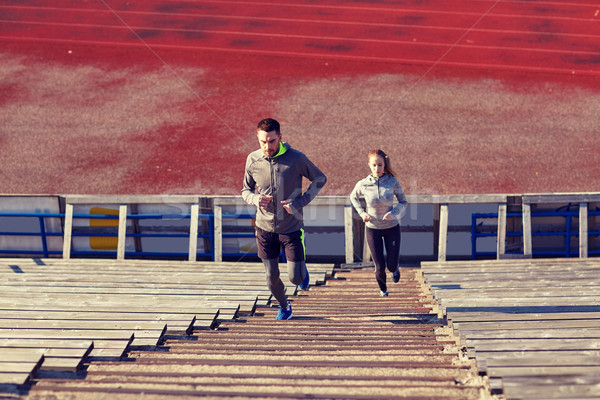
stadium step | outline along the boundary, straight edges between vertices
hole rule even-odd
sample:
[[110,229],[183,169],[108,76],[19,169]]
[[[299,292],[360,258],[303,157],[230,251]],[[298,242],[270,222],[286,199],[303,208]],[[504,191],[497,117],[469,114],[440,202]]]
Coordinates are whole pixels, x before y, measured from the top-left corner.
[[475,363],[467,358],[450,330],[438,316],[435,303],[422,286],[417,269],[404,269],[399,284],[390,283],[389,298],[380,297],[372,268],[346,268],[342,267],[323,285],[315,286],[290,298],[294,313],[293,318],[284,322],[274,320],[278,308],[268,305],[258,306],[253,315],[222,322],[214,329],[197,329],[190,335],[166,335],[164,343],[151,351],[141,349],[130,351],[125,361],[90,362],[81,380],[46,377],[38,380],[29,393],[33,396],[65,395],[86,399],[105,396],[134,397],[143,394],[145,398],[165,398],[203,396],[214,398],[310,398],[387,399],[397,398],[484,399],[491,398],[485,379],[477,375]]

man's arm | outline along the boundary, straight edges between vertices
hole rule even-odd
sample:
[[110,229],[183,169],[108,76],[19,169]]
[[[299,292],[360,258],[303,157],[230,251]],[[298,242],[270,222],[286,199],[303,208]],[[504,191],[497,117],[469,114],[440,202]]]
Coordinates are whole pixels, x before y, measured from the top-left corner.
[[323,172],[317,167],[304,155],[298,162],[303,162],[302,175],[311,181],[311,183],[303,195],[291,201],[290,205],[291,211],[301,209],[311,202],[326,183],[327,182],[327,178]]
[[248,156],[246,163],[243,183],[243,187],[241,191],[242,198],[247,204],[252,205],[259,207],[260,195],[256,194],[255,191],[256,183],[253,178],[249,171],[249,168],[251,164],[250,156]]

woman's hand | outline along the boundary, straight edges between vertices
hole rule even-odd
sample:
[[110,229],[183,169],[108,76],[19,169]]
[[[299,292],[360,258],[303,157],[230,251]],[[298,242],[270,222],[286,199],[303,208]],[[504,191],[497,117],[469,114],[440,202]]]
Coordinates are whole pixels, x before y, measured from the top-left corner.
[[370,215],[366,214],[363,218],[364,223],[365,222],[368,222],[372,220],[372,217]]
[[394,219],[394,218],[391,213],[390,214],[389,212],[384,215],[383,220],[389,221]]

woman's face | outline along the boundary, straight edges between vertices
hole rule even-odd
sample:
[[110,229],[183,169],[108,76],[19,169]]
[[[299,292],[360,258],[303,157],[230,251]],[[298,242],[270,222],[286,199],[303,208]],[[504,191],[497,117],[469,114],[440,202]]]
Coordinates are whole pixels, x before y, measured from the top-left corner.
[[369,165],[371,172],[374,177],[381,177],[384,173],[384,161],[382,157],[378,155],[374,155],[369,157]]

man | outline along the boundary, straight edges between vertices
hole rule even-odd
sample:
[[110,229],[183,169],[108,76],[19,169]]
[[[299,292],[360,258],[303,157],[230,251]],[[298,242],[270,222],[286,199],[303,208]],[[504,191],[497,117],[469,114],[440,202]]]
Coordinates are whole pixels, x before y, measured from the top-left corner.
[[[302,210],[317,194],[326,183],[327,177],[303,153],[294,149],[287,143],[283,142],[278,121],[268,118],[259,122],[257,128],[257,137],[261,148],[248,155],[246,163],[242,194],[244,201],[257,207],[255,230],[259,257],[265,266],[268,287],[279,304],[279,311],[276,319],[291,319],[292,309],[285,295],[285,287],[281,279],[278,261],[281,247],[283,247],[287,261],[289,280],[303,290],[307,290],[309,285],[309,275],[305,261],[303,218]],[[302,177],[312,181],[306,191],[302,193]]]

